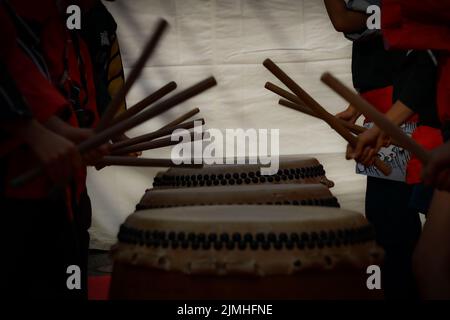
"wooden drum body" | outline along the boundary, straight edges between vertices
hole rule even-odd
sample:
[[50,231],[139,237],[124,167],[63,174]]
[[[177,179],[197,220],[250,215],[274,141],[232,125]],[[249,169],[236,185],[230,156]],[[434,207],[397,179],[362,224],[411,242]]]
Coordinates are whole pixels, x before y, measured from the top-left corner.
[[366,270],[368,266],[382,263],[383,252],[375,244],[373,230],[361,214],[335,208],[283,206],[229,206],[223,205],[143,210],[132,214],[121,227],[118,244],[113,248],[114,268],[111,289],[111,299],[310,299],[379,298],[381,294],[367,289],[366,284],[367,277]]
[[321,184],[282,184],[278,185],[246,185],[240,186],[208,187],[164,189],[151,189],[147,191],[137,206],[136,210],[185,206],[217,205],[301,205],[333,207],[339,207],[338,201],[331,193],[328,188]]

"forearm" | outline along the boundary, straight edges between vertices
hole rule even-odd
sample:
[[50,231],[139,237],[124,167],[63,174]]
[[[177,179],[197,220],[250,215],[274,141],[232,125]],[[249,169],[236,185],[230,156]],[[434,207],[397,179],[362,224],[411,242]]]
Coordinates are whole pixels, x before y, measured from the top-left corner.
[[415,112],[409,108],[403,103],[399,100],[398,100],[386,114],[386,117],[392,122],[399,126],[405,123],[410,117],[414,115]]
[[344,0],[324,0],[325,5],[330,19],[336,31],[340,32],[349,33],[353,33],[358,32],[366,28],[367,24],[367,19],[368,17],[365,13],[353,11],[348,9]]

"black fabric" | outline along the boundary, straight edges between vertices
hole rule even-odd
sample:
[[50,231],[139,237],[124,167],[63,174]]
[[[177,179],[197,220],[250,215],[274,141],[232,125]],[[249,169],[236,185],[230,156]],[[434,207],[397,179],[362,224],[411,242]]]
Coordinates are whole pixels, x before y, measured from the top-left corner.
[[442,130],[442,134],[445,142],[446,142],[450,141],[450,123],[447,123],[443,125]]
[[368,177],[367,181],[366,200],[366,217],[373,225],[375,229],[377,243],[385,250],[385,262],[382,271],[382,277],[384,292],[387,299],[394,299],[417,298],[417,293],[414,279],[412,271],[412,257],[415,246],[421,234],[421,223],[418,212],[408,206],[412,191],[412,186],[405,184],[406,183],[372,177]]
[[83,27],[81,31],[81,35],[88,46],[94,71],[97,100],[97,108],[100,115],[105,111],[111,101],[111,97],[108,90],[108,70],[113,41],[116,36],[117,25],[113,17],[102,3],[99,1],[92,9],[87,12],[83,13],[82,20]]
[[385,50],[383,39],[381,35],[374,35],[353,43],[352,56],[352,69],[353,85],[356,90],[361,93],[390,86],[393,84],[394,76],[399,65],[402,64],[406,56],[406,51],[389,51]]
[[[2,274],[5,276],[1,283],[2,292],[7,293],[10,298],[41,299],[87,299],[87,262],[89,239],[87,227],[78,210],[75,221],[69,221],[67,213],[67,206],[62,196],[54,196],[43,200],[25,200],[1,199],[2,225],[1,239],[3,246]],[[76,265],[81,268],[82,284],[82,290],[68,290],[66,283],[68,276],[66,268],[71,265]]]
[[7,169],[7,165],[8,161],[6,157],[0,157],[0,201],[2,200],[5,192],[6,187]]
[[407,57],[400,67],[395,78],[394,85],[394,101],[400,100],[404,104],[419,115],[420,125],[424,125],[436,128],[440,128],[441,125],[439,119],[436,102],[437,84],[437,67],[427,51],[412,51]]
[[410,201],[409,206],[412,208],[414,208],[423,214],[427,215],[431,204],[434,193],[434,188],[421,183],[413,185],[413,190]]

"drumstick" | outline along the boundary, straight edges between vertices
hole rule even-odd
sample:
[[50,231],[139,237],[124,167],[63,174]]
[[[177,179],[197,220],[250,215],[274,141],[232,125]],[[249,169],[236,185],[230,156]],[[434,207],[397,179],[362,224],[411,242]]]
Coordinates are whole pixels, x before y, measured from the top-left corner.
[[[314,112],[326,122],[352,146],[355,147],[357,143],[357,138],[346,128],[332,115],[329,113],[308,94],[285,73],[273,62],[269,59],[266,59],[263,64],[267,69],[271,72],[284,84],[312,109],[311,110]],[[380,159],[376,157],[374,165],[386,176],[390,174],[392,169]]]
[[317,119],[322,120],[322,119],[317,116],[312,110],[306,107],[284,99],[280,99],[278,103],[281,105],[294,110],[299,111],[305,114],[313,117]]
[[303,101],[298,97],[290,92],[289,92],[270,82],[266,82],[265,87],[265,88],[282,97],[286,99],[299,105],[305,106],[306,108],[305,102]]
[[366,116],[372,120],[377,126],[397,141],[406,149],[417,156],[419,160],[425,164],[430,160],[430,153],[403,132],[400,128],[390,121],[382,114],[375,109],[371,104],[361,97],[353,92],[341,82],[329,73],[322,74],[321,80],[338,94],[345,99]]
[[[281,105],[287,107],[291,109],[296,110],[308,115],[316,118],[321,120],[323,120],[319,117],[307,107],[299,105],[287,100],[281,99],[279,101],[280,106]],[[335,119],[337,119],[346,127],[352,132],[357,135],[358,135],[366,131],[367,131],[367,129],[363,127],[349,123],[341,119],[337,118]],[[400,143],[393,139],[391,142],[391,145],[398,146],[405,149]]]
[[[217,83],[214,77],[210,77],[190,87],[144,111],[129,119],[120,122],[98,133],[91,138],[78,145],[78,149],[80,154],[100,146],[108,141],[112,138],[117,136],[164,112],[177,105],[209,89],[217,84]],[[39,176],[42,172],[42,167],[36,168],[15,179],[11,183],[12,185],[17,187]]]
[[[176,140],[172,140],[172,137],[168,137],[166,138],[158,139],[153,141],[145,142],[123,148],[118,149],[112,152],[111,151],[111,155],[121,155],[128,154],[145,151],[155,149],[162,148],[178,144],[180,142]],[[201,139],[195,139],[195,133],[191,131],[190,136],[190,142],[206,139],[209,137],[204,137]]]
[[[291,104],[286,106],[290,108],[302,112],[319,119],[323,119],[319,116],[308,106],[300,99],[295,95],[273,84],[274,83],[266,82],[265,88],[281,96],[295,104],[299,106],[299,108],[294,108]],[[360,134],[366,130],[365,128],[348,122],[338,118],[333,115],[343,126],[347,128],[351,131],[356,134]],[[287,105],[281,104],[285,106]]]
[[106,129],[102,132],[96,135],[90,139],[83,142],[79,145],[81,152],[98,147],[115,136],[129,130],[154,117],[199,94],[216,85],[217,83],[214,77],[210,77],[208,78],[173,96],[140,113],[133,117],[117,124],[112,127]]
[[177,84],[172,81],[150,95],[135,105],[129,108],[124,112],[118,115],[112,120],[110,125],[112,125],[132,117],[154,103],[162,98],[177,88]]
[[139,77],[146,63],[153,53],[162,37],[164,33],[168,26],[167,20],[160,19],[157,24],[154,32],[148,41],[137,62],[133,68],[124,85],[118,93],[114,96],[112,100],[99,122],[96,128],[96,132],[100,132],[110,125],[111,122],[117,114],[118,111],[123,101],[133,85]]
[[200,108],[196,108],[179,117],[171,122],[167,124],[158,130],[161,130],[176,126],[182,123],[200,112]]
[[105,156],[99,163],[99,165],[104,166],[122,166],[145,167],[169,167],[192,168],[201,168],[204,166],[201,164],[182,164],[178,165],[174,164],[171,159],[162,159],[142,158],[138,158],[123,156]]
[[178,129],[184,129],[188,130],[194,128],[196,122],[200,122],[203,126],[205,123],[204,119],[197,119],[192,121],[180,124],[175,126],[162,129],[146,134],[133,138],[123,141],[118,142],[111,145],[111,150],[113,151],[137,144],[139,143],[146,142],[153,140],[157,138],[163,137],[170,134],[174,131]]

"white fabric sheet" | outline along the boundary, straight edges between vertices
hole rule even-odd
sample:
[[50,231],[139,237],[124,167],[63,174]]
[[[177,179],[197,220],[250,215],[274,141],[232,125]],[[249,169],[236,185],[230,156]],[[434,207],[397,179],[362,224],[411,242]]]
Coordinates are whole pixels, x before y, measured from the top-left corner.
[[[344,199],[343,207],[363,211],[364,178],[354,174],[354,163],[345,161],[343,154],[346,143],[324,123],[278,105],[278,97],[263,88],[266,80],[282,85],[261,65],[265,58],[273,59],[313,96],[331,112],[335,113],[345,107],[346,103],[319,81],[320,75],[325,71],[330,71],[351,86],[351,43],[333,29],[321,0],[139,0],[121,1],[107,5],[119,25],[119,35],[126,73],[136,60],[158,17],[163,17],[169,21],[171,27],[154,56],[146,67],[138,83],[127,98],[130,106],[169,81],[175,80],[182,89],[213,74],[218,81],[218,86],[129,132],[130,136],[145,133],[158,128],[193,107],[201,108],[201,116],[206,119],[208,128],[249,128],[280,129],[280,154],[314,154],[324,162],[329,176],[337,181],[334,192]],[[119,225],[132,211],[146,189],[151,187],[154,174],[162,169],[143,169],[116,167],[89,172],[88,189],[93,202],[92,247],[106,248],[114,243]],[[170,148],[143,153],[148,157],[170,157]]]

